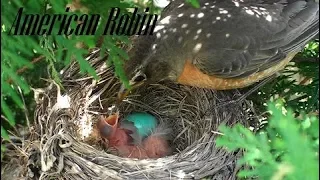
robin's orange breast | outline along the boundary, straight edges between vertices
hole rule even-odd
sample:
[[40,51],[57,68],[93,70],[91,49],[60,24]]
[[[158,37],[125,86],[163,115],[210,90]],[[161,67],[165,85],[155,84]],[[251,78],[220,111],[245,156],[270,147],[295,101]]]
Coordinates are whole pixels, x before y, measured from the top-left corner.
[[192,65],[190,61],[186,61],[183,71],[179,77],[177,78],[178,83],[186,85],[194,86],[202,88],[208,88],[218,90],[226,90],[231,89],[242,88],[248,86],[261,80],[272,75],[277,72],[283,69],[288,63],[297,53],[295,52],[293,53],[289,53],[286,58],[281,61],[277,64],[268,69],[255,73],[252,74],[246,77],[240,78],[228,78],[228,79],[216,77],[217,76],[210,76],[205,74],[193,65]]

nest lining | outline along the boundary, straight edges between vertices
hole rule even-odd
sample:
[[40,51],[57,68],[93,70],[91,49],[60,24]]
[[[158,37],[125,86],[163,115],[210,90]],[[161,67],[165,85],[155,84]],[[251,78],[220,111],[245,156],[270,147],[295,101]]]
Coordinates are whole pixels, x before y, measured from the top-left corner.
[[109,114],[109,108],[114,102],[121,83],[115,76],[111,67],[106,67],[105,59],[99,57],[99,50],[95,50],[86,58],[92,66],[97,69],[98,75],[102,78],[98,82],[90,77],[79,76],[79,66],[75,63],[64,69],[62,76],[64,89],[64,93],[53,83],[46,89],[38,94],[38,106],[35,115],[34,131],[28,138],[29,146],[25,150],[29,156],[21,161],[26,169],[20,173],[33,179],[151,179],[200,179],[205,177],[211,179],[234,179],[238,169],[236,162],[241,155],[241,151],[229,153],[223,149],[215,147],[215,139],[218,135],[217,128],[222,123],[231,126],[236,123],[241,123],[247,126],[250,112],[247,101],[220,106],[221,103],[229,101],[240,95],[237,90],[229,91],[217,91],[179,85],[170,82],[166,82],[141,87],[131,94],[119,107],[122,117],[134,111],[145,111],[150,112],[173,129],[171,145],[175,151],[173,155],[164,158],[139,160],[119,157],[103,150],[97,138],[86,137],[100,114]]

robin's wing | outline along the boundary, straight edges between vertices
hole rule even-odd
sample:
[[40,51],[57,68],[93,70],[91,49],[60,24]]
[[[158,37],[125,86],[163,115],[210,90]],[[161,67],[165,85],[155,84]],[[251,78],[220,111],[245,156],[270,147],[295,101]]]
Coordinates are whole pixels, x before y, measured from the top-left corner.
[[[202,5],[208,7],[196,14],[189,13],[190,17],[194,16],[198,17],[197,21],[189,22],[193,24],[190,28],[186,28],[185,31],[191,31],[190,34],[193,34],[194,38],[189,38],[184,44],[191,53],[192,50],[192,63],[206,74],[227,78],[246,76],[255,72],[264,70],[284,59],[289,52],[301,50],[305,44],[319,32],[319,21],[318,16],[319,6],[316,2],[282,0],[281,3],[269,3],[263,2],[260,4],[256,2],[244,4],[233,0],[233,7],[229,6],[231,1],[220,2],[215,4],[203,3]],[[208,17],[209,14],[214,17]],[[183,19],[179,20],[183,23]]]
[[[251,23],[255,23],[258,27],[248,32],[234,33],[226,43],[221,43],[221,48],[218,47],[212,51],[202,51],[196,56],[193,62],[199,69],[208,74],[226,78],[246,76],[255,72],[264,70],[274,65],[285,58],[286,54],[290,52],[300,50],[305,44],[309,40],[318,33],[318,5],[313,3],[308,3],[304,1],[297,1],[286,6],[282,9],[278,9],[278,17],[271,12],[269,19],[266,18],[267,21],[252,19]],[[256,34],[261,26],[265,29],[260,33],[265,33],[269,35],[267,36],[264,34]],[[241,14],[238,18],[244,18],[240,21],[246,22],[246,16],[241,17]],[[280,19],[272,21],[273,17]]]

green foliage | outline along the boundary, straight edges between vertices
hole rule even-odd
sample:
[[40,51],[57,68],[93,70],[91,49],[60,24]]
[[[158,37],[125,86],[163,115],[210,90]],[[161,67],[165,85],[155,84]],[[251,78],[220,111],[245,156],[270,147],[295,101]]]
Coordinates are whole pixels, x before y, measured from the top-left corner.
[[[40,1],[32,0],[28,1],[16,0],[1,1],[2,8],[7,10],[2,12],[2,39],[1,43],[2,47],[1,58],[1,82],[3,86],[1,90],[1,95],[2,113],[6,116],[0,121],[7,120],[10,126],[14,126],[16,121],[15,118],[16,114],[12,109],[12,103],[21,109],[23,105],[22,101],[18,94],[18,87],[26,97],[30,92],[30,85],[26,80],[26,76],[17,75],[18,70],[26,67],[31,69],[35,66],[30,60],[43,56],[46,62],[45,66],[53,79],[59,84],[60,80],[58,67],[62,65],[68,65],[73,58],[79,63],[81,72],[89,74],[98,79],[96,72],[93,68],[83,57],[89,52],[85,49],[76,48],[77,43],[82,42],[83,46],[91,48],[95,47],[96,43],[101,37],[105,24],[101,23],[98,27],[97,32],[95,36],[62,36],[56,35],[60,25],[59,22],[53,29],[52,35],[40,37],[36,36],[13,36],[8,34],[15,19],[17,12],[20,7],[24,7],[23,14],[58,14],[65,13],[65,8],[68,3],[71,3],[66,0],[60,1]],[[110,64],[115,66],[117,76],[128,86],[128,81],[122,68],[123,61],[128,59],[127,53],[115,44],[122,43],[130,43],[128,37],[110,36],[106,36],[102,45],[101,55],[104,55],[106,51],[110,54],[109,58]],[[123,3],[119,0],[108,1],[101,0],[93,2],[85,1],[83,3],[89,10],[89,15],[93,12],[102,16],[101,22],[105,22],[109,12],[105,10],[114,7],[120,7],[124,12],[126,8],[131,6],[127,3]],[[75,27],[76,22],[72,22],[71,27]],[[79,14],[81,12],[77,11],[75,13]],[[41,77],[37,77],[39,82]],[[5,127],[1,126],[4,131]],[[23,15],[22,20],[25,19]]]
[[268,108],[271,114],[268,125],[264,130],[255,135],[253,132],[241,125],[236,125],[232,128],[221,126],[220,130],[224,135],[220,136],[216,142],[218,146],[225,146],[229,151],[234,151],[241,148],[245,150],[245,153],[241,160],[239,160],[239,165],[248,165],[252,168],[241,170],[238,174],[239,177],[259,177],[259,179],[270,179],[274,180],[287,179],[297,180],[304,179],[317,180],[319,175],[318,153],[319,149],[319,120],[315,117],[309,117],[305,116],[302,121],[294,118],[293,111],[284,109],[282,102],[278,101],[275,103],[269,103]]
[[[1,126],[1,138],[3,138],[3,140],[7,140],[8,142],[9,138],[9,137],[6,130],[2,127],[4,126]],[[3,153],[4,153],[6,149],[5,146],[4,147],[1,143],[1,161],[3,157]]]
[[261,88],[259,94],[256,94],[250,97],[257,106],[263,112],[265,108],[263,104],[264,103],[271,99],[281,98],[286,101],[285,106],[290,107],[297,113],[302,112],[306,112],[308,113],[317,111],[319,108],[319,60],[319,40],[315,40],[306,45],[303,51],[297,55],[293,61],[297,60],[294,64],[288,65],[281,75],[273,81],[267,85]]
[[307,44],[304,49],[300,55],[304,57],[310,57],[319,58],[319,39],[317,39]]

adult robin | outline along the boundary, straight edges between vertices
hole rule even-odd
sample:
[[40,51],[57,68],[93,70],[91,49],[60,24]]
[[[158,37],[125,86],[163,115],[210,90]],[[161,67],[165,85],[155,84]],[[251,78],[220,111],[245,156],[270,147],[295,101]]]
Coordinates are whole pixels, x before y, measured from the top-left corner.
[[133,47],[128,53],[130,58],[125,65],[125,72],[128,77],[133,88],[143,83],[154,83],[164,80],[170,80],[181,84],[204,88],[220,90],[243,88],[268,77],[279,71],[303,48],[305,44],[317,35],[319,31],[319,2],[308,0],[199,0],[200,8],[195,8],[185,3],[185,0],[172,0],[168,6],[163,10],[162,16],[156,27],[153,35],[136,37],[133,41]]

